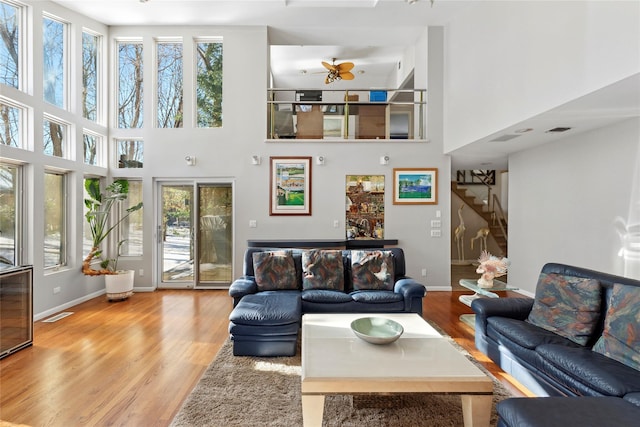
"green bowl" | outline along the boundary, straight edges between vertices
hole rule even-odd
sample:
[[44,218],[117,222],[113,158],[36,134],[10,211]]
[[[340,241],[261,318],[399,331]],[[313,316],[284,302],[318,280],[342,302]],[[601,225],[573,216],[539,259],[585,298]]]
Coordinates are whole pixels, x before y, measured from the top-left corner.
[[380,317],[364,317],[352,321],[350,326],[356,336],[372,344],[388,344],[394,342],[403,334],[404,330],[401,324],[392,320]]

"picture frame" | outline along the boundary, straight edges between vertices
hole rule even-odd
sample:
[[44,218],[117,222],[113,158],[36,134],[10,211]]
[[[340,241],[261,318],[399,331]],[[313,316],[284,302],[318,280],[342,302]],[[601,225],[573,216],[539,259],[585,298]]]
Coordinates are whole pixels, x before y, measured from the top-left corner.
[[270,159],[270,215],[312,215],[312,174],[312,157],[296,157],[272,156]]
[[398,205],[422,205],[437,204],[437,168],[393,168],[393,204]]

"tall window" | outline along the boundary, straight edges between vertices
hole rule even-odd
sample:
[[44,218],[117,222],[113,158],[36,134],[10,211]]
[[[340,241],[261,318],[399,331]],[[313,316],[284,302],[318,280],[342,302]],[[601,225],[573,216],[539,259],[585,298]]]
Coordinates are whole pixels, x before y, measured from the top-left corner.
[[196,63],[196,80],[197,84],[196,88],[197,108],[197,127],[210,128],[222,126],[222,88],[223,84],[222,61],[222,42],[218,41],[198,41],[196,45],[197,56]]
[[100,150],[102,143],[102,137],[88,132],[83,132],[83,145],[84,163],[90,165],[99,165],[100,160],[99,157]]
[[20,168],[12,165],[4,164],[0,164],[0,200],[3,200],[0,204],[0,267],[11,265],[18,265],[20,261],[18,255],[19,249],[20,225],[19,220],[22,216],[21,207],[21,186],[19,173]]
[[[139,209],[127,217],[119,226],[119,236],[118,241],[122,243],[119,248],[119,256],[141,256],[143,253],[143,210]],[[129,189],[128,198],[124,201],[120,207],[123,211],[138,204],[142,202],[142,181],[138,180],[129,180]],[[122,211],[120,215],[125,215]]]
[[99,45],[100,37],[85,31],[82,34],[82,72],[83,86],[82,95],[83,117],[96,122],[98,118],[98,82]]
[[43,79],[44,101],[61,108],[65,108],[65,87],[66,69],[65,65],[66,37],[66,24],[44,16],[43,21]]
[[43,122],[43,140],[44,154],[56,157],[67,157],[67,135],[69,134],[68,130],[69,126],[45,115]]
[[66,201],[65,197],[66,175],[52,172],[45,172],[44,181],[44,218],[45,222],[44,237],[44,268],[51,268],[58,267],[66,264]]
[[157,128],[179,128],[183,127],[183,49],[182,43],[176,43],[160,42],[156,44],[157,56]]
[[0,83],[19,89],[20,82],[19,78],[20,50],[20,45],[19,41],[20,33],[20,29],[19,8],[5,1],[0,1]]
[[11,105],[0,98],[0,144],[3,145],[22,148],[23,144],[21,136],[21,124],[23,112],[22,109]]
[[119,128],[141,128],[143,125],[143,47],[142,43],[118,42],[118,115],[117,119]]

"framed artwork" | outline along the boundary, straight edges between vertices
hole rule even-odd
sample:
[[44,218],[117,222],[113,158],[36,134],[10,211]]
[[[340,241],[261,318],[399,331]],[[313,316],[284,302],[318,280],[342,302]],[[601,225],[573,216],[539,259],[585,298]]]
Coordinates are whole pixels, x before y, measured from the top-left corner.
[[270,215],[311,215],[311,177],[312,157],[270,157]]
[[437,168],[393,168],[393,204],[437,204]]

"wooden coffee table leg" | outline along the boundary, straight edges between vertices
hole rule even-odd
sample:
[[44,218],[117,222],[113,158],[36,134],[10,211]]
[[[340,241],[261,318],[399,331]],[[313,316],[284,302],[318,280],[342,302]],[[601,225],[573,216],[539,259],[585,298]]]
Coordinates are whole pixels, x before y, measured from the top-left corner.
[[488,427],[490,424],[490,419],[492,403],[492,395],[461,395],[464,423],[464,427]]
[[325,395],[302,395],[302,405],[303,427],[321,427],[323,418],[324,405]]

